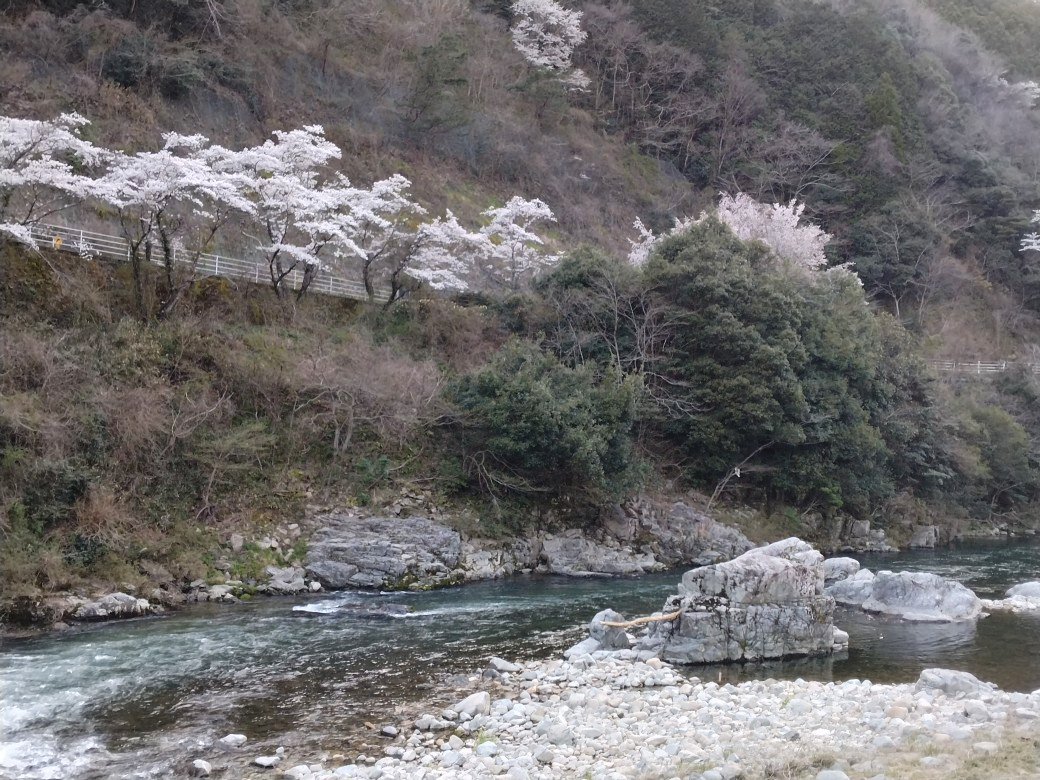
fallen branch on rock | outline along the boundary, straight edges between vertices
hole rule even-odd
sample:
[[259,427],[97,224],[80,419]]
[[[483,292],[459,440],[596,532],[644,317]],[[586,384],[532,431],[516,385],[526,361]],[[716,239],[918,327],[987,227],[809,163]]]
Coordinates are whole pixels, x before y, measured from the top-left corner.
[[668,622],[673,621],[679,618],[681,614],[681,610],[661,615],[642,617],[630,621],[618,622],[603,622],[602,625],[612,628],[627,628],[658,622]]

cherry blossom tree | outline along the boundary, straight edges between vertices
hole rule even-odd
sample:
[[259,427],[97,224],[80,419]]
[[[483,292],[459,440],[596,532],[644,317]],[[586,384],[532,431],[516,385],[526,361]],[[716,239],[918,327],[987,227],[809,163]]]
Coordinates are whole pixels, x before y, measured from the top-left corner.
[[[785,205],[759,203],[743,192],[733,196],[723,193],[715,214],[740,239],[746,241],[760,241],[767,245],[775,257],[789,268],[801,271],[820,271],[828,263],[823,249],[832,237],[815,224],[800,222],[805,206],[793,200]],[[634,224],[638,237],[630,242],[632,248],[628,257],[630,263],[639,267],[645,263],[655,244],[664,237],[656,235],[637,218]],[[703,213],[697,220],[689,217],[676,221],[675,226],[665,235],[670,236],[684,232],[689,226],[703,220],[707,215]]]
[[478,267],[492,254],[494,247],[487,235],[481,231],[471,232],[462,225],[449,209],[444,218],[438,218],[421,226],[422,240],[414,258],[413,267],[409,269],[409,275],[435,290],[464,290],[469,287],[473,269]]
[[787,205],[777,203],[769,204],[760,203],[743,193],[734,196],[722,194],[717,211],[718,218],[730,228],[737,237],[745,241],[752,240],[763,241],[779,259],[793,268],[814,271],[822,268],[828,263],[823,249],[832,237],[817,226],[810,223],[799,224],[806,205],[791,200]]
[[[1021,251],[1033,251],[1040,252],[1040,233],[1032,233],[1024,236],[1021,245]],[[1037,210],[1034,214],[1032,221],[1034,223],[1040,223],[1040,210]]]
[[99,183],[88,172],[101,166],[108,158],[107,152],[83,139],[80,132],[90,122],[78,114],[68,113],[51,120],[33,120],[0,116],[0,235],[7,235],[34,247],[32,228],[49,217],[87,198],[100,194]]
[[253,214],[262,232],[258,240],[268,266],[270,284],[277,297],[285,298],[287,285],[296,277],[300,281],[297,299],[303,295],[328,259],[363,254],[352,238],[359,227],[349,208],[359,195],[345,177],[328,173],[327,165],[341,157],[341,149],[325,138],[322,126],[311,125],[291,131],[277,131],[261,145],[236,152],[228,152],[211,162],[217,169],[244,178],[243,189],[254,205]]
[[[194,271],[202,252],[235,213],[253,213],[254,206],[242,193],[242,178],[228,172],[215,169],[210,162],[224,150],[211,151],[206,136],[168,133],[163,136],[165,146],[157,151],[114,155],[109,170],[101,180],[103,199],[118,209],[122,232],[127,241],[138,312],[143,319],[148,317],[144,298],[143,267],[152,260],[152,245],[158,241],[167,284],[166,296],[160,304],[159,315],[164,316],[175,306],[183,291],[194,280]],[[185,249],[185,238],[190,235],[192,250]],[[179,272],[183,267],[189,272],[182,277]]]
[[672,229],[665,234],[658,236],[637,217],[633,224],[638,236],[637,240],[628,239],[632,248],[628,256],[628,262],[637,267],[641,267],[647,260],[654,247],[662,238],[680,234],[685,231],[688,227],[701,221],[707,215],[703,214],[698,218],[687,217],[680,219],[676,219]]
[[362,279],[370,299],[375,300],[378,294],[377,283],[389,285],[388,305],[401,296],[404,274],[413,266],[417,254],[428,238],[416,223],[427,211],[407,196],[411,183],[404,175],[396,174],[388,178],[376,182],[367,190],[358,190],[350,207],[357,226],[355,241],[360,250]]
[[572,58],[575,48],[585,41],[587,34],[581,27],[582,12],[567,10],[554,0],[515,0],[511,6],[515,19],[512,31],[514,45],[527,62],[536,67],[558,73],[564,84],[577,89],[585,89],[589,83],[587,76],[579,69],[574,68]]
[[512,289],[518,289],[522,282],[531,278],[541,271],[558,263],[560,257],[544,252],[544,240],[531,229],[535,223],[557,221],[549,206],[539,199],[526,199],[520,196],[513,196],[503,207],[487,209],[482,215],[491,221],[480,230],[492,246],[489,256],[484,260],[486,273],[493,282],[505,285]]

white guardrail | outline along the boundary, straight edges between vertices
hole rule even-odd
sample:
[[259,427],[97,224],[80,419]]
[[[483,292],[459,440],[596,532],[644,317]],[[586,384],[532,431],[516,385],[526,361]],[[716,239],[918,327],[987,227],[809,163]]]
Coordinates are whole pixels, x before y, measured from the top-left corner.
[[[130,243],[123,237],[62,225],[41,223],[31,227],[31,235],[39,244],[88,257],[101,257],[122,262],[130,260]],[[193,271],[198,277],[217,276],[239,279],[258,284],[270,284],[269,271],[267,263],[259,263],[208,253],[201,253]],[[362,282],[320,272],[309,287],[309,291],[339,297],[368,301],[368,295]],[[283,282],[293,289],[299,289],[304,275],[295,270]],[[162,265],[161,259],[154,250],[152,255],[154,264]],[[387,296],[384,292],[378,291],[375,300],[385,301]]]
[[1014,361],[962,361],[940,360],[929,360],[928,363],[931,367],[940,372],[949,372],[982,375],[986,374],[1003,373],[1020,365],[1035,374],[1040,374],[1040,363],[1021,363]]

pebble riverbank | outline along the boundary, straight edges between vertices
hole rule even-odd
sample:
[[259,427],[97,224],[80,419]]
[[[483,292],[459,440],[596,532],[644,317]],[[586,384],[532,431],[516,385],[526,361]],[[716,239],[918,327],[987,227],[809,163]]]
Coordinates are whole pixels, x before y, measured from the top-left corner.
[[[982,777],[1020,778],[1040,776],[1040,693],[1007,693],[964,672],[925,670],[916,684],[882,685],[856,680],[834,683],[764,680],[725,686],[686,677],[662,661],[588,656],[567,661],[530,662],[519,666],[493,658],[500,679],[448,709],[422,715],[409,722],[384,727],[384,755],[322,756],[323,763],[302,764],[288,754],[255,757],[253,778],[280,776],[303,780],[337,780],[344,778],[431,780],[500,777],[512,780],[547,780],[551,778],[733,780],[737,778],[810,778],[816,780]],[[248,744],[235,749],[247,753]]]

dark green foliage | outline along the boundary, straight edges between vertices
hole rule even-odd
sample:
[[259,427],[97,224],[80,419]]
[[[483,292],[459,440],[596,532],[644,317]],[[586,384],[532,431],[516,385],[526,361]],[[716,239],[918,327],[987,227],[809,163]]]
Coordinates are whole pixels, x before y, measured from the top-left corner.
[[473,484],[495,496],[516,492],[549,497],[584,494],[600,499],[621,498],[638,488],[643,470],[633,453],[630,435],[635,417],[637,385],[617,377],[599,380],[586,368],[569,368],[528,342],[514,342],[507,345],[487,366],[461,378],[451,394],[459,409],[459,427],[465,454],[465,466]]
[[418,138],[433,134],[440,134],[466,123],[467,112],[464,100],[465,84],[464,65],[470,54],[461,36],[454,34],[446,34],[434,44],[422,48],[415,57],[416,75],[405,108],[405,117],[410,132]]
[[798,376],[809,358],[798,337],[803,313],[796,297],[783,279],[767,272],[764,247],[739,242],[723,224],[710,220],[664,243],[647,267],[648,282],[667,307],[676,332],[663,369],[680,411],[665,418],[663,428],[691,456],[690,473],[697,479],[719,478],[759,447],[799,443],[806,437],[802,424],[809,412]]

